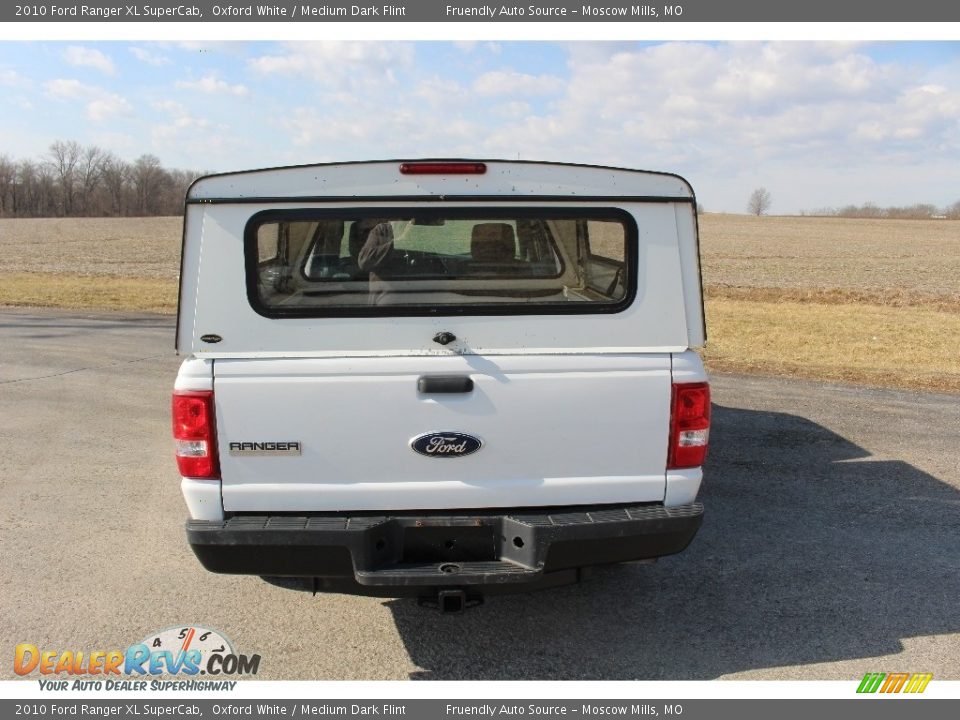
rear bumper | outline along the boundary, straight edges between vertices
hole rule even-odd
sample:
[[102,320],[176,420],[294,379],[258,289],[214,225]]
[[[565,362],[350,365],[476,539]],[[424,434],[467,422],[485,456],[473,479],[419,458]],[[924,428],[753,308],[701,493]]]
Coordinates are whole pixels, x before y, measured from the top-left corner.
[[533,510],[529,508],[440,514],[301,516],[279,515],[242,515],[221,521],[189,520],[186,527],[189,544],[204,567],[213,572],[270,576],[313,578],[313,588],[382,596],[429,595],[441,589],[475,589],[480,593],[513,592],[576,581],[582,567],[649,559],[681,552],[691,541],[702,523],[703,507],[698,503],[668,508],[655,505],[623,505]]

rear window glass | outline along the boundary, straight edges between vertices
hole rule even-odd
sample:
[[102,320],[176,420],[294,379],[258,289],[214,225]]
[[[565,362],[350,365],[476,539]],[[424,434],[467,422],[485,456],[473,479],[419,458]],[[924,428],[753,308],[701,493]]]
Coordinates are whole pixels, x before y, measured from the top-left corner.
[[403,210],[391,209],[265,211],[254,216],[247,226],[246,240],[248,296],[256,311],[272,317],[292,316],[482,314],[560,312],[613,312],[629,304],[635,282],[635,268],[630,266],[637,231],[631,216],[622,210],[532,208]]

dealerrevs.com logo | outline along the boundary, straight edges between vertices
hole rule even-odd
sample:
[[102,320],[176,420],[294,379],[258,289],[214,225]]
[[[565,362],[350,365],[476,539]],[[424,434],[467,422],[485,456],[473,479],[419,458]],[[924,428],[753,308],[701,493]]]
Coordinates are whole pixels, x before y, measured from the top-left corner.
[[879,673],[866,673],[856,692],[869,694],[876,693],[890,694],[899,693],[916,694],[923,693],[933,676],[932,673]]
[[[116,649],[87,651],[42,649],[31,643],[17,644],[14,655],[14,672],[21,676],[40,675],[41,689],[46,690],[232,690],[237,681],[224,678],[255,675],[258,671],[261,659],[259,654],[246,655],[235,652],[232,642],[217,630],[194,625],[187,625],[168,628],[152,634],[122,650]],[[188,680],[157,680],[156,676],[172,676]],[[200,681],[196,676],[206,676]]]

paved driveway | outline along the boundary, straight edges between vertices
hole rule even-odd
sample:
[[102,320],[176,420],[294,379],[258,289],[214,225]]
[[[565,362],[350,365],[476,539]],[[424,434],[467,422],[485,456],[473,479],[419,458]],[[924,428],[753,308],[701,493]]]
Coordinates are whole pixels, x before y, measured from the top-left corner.
[[0,677],[12,677],[13,645],[27,641],[49,649],[121,649],[160,628],[195,622],[223,630],[241,652],[262,654],[261,677],[271,679],[509,678],[514,679],[859,679],[866,671],[927,671],[942,679],[960,679],[960,398],[771,379],[722,376],[714,378],[715,420],[704,500],[708,513],[702,530],[687,552],[652,565],[606,568],[578,587],[496,599],[461,616],[444,616],[419,608],[414,601],[322,596],[280,589],[251,577],[216,576],[203,571],[185,544],[181,525],[185,517],[169,436],[169,394],[177,367],[171,318],[79,315],[53,311],[3,311],[0,315],[0,488],[4,513],[0,536],[4,557],[0,572]]

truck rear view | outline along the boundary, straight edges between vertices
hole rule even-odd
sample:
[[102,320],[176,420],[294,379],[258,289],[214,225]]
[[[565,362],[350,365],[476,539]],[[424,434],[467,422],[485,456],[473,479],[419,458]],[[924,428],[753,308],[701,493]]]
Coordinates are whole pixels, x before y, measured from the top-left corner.
[[212,176],[196,182],[187,197],[177,346],[184,359],[173,395],[174,436],[188,511],[187,538],[200,561],[211,571],[301,579],[316,590],[430,598],[449,611],[490,593],[523,590],[574,582],[593,565],[654,558],[684,550],[701,524],[703,509],[696,501],[709,434],[709,386],[696,349],[704,340],[694,195],[685,180],[673,175],[584,166],[494,161],[408,161],[306,166]]

